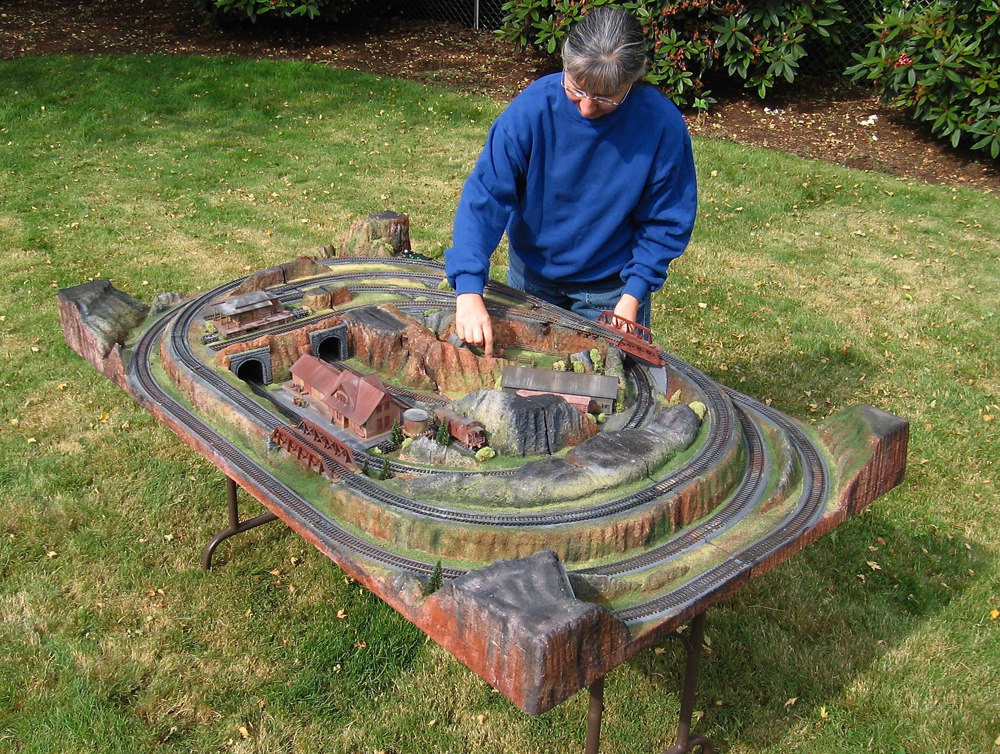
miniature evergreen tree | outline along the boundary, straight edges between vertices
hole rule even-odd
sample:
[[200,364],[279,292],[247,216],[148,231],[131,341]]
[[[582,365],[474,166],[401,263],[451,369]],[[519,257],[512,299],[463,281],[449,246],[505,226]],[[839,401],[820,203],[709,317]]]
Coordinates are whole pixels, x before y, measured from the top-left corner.
[[447,446],[450,442],[451,437],[447,421],[442,420],[439,424],[435,437],[435,441],[442,445]]
[[380,480],[385,480],[390,479],[392,475],[390,470],[389,465],[388,459],[383,458],[383,462],[379,477]]
[[443,571],[441,562],[439,559],[425,588],[425,596],[428,596],[434,593],[440,589],[443,583]]
[[361,473],[367,476],[369,471],[369,464],[368,459],[369,458],[365,457],[361,469]]
[[401,445],[404,439],[404,436],[398,421],[399,420],[395,420],[390,431],[390,440],[397,446]]

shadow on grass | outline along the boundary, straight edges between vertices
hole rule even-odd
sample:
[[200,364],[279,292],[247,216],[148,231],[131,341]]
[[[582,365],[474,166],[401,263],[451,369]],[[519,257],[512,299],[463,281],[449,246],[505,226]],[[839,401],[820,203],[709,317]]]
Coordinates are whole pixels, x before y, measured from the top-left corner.
[[[773,744],[805,721],[819,728],[824,724],[818,708],[838,703],[849,706],[853,700],[848,692],[857,679],[876,666],[880,658],[900,647],[922,624],[941,611],[973,581],[970,571],[988,567],[988,552],[956,533],[933,529],[915,534],[897,527],[876,501],[873,507],[750,584],[741,593],[708,611],[707,632],[709,645],[702,661],[697,708],[705,714],[697,729],[720,741],[739,738],[745,745],[760,746]],[[678,642],[667,642],[661,655],[646,651],[628,663],[628,669],[646,677],[653,688],[653,702],[661,693],[678,699],[685,659]],[[645,733],[671,741],[677,719],[667,719],[659,729]]]

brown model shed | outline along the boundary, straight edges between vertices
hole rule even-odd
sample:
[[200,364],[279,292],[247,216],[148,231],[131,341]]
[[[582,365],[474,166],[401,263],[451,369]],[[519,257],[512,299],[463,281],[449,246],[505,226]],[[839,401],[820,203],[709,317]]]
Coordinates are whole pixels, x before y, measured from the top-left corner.
[[292,314],[284,310],[279,300],[262,291],[255,291],[220,302],[209,308],[211,321],[219,332],[225,337],[248,332],[267,326],[282,323],[293,318]]

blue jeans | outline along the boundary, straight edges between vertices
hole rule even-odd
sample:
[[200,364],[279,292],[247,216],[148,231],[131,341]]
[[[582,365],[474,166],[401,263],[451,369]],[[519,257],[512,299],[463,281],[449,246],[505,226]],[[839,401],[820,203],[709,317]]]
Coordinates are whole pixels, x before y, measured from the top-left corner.
[[[554,284],[534,278],[529,271],[518,269],[512,263],[508,268],[507,283],[512,287],[593,321],[604,311],[613,311],[624,291],[625,283],[617,276],[589,284]],[[639,324],[650,328],[652,293],[648,293],[640,303],[637,318]]]

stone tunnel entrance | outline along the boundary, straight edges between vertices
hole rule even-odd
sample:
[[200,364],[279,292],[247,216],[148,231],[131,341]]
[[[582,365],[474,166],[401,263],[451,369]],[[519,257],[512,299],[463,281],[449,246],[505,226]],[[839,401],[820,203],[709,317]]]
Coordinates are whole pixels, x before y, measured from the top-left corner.
[[256,384],[264,384],[264,368],[262,363],[255,359],[251,359],[243,362],[236,370],[236,376],[240,379],[246,382]]
[[332,362],[344,360],[349,357],[348,348],[348,328],[344,322],[328,329],[320,330],[309,333],[310,341],[314,356],[326,362]]

